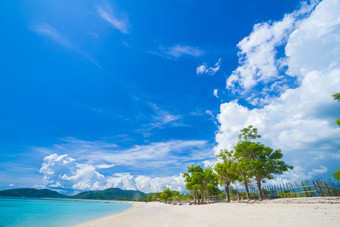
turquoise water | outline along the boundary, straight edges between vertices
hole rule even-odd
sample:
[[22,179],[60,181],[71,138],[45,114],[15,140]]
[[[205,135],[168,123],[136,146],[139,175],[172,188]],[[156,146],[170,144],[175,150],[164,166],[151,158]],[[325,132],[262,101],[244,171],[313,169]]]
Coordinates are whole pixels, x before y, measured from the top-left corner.
[[44,226],[53,227],[70,226],[108,215],[120,212],[131,207],[132,204],[121,202],[111,202],[99,201],[79,200],[57,199],[22,198],[6,197],[0,197],[0,227],[35,227]]

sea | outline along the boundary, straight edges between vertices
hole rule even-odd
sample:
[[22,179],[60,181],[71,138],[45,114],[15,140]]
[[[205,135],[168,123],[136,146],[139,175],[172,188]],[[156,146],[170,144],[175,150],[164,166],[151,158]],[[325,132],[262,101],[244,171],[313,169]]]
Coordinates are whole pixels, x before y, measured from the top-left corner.
[[124,202],[108,201],[81,200],[61,199],[24,198],[15,197],[0,197],[0,227],[53,227],[62,227],[71,226],[112,214],[119,213],[133,206],[132,204]]

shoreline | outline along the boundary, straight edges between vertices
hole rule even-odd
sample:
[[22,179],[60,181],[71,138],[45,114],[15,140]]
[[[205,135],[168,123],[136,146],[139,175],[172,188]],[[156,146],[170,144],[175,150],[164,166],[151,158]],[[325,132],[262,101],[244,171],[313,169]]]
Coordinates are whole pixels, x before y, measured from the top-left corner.
[[156,202],[132,202],[132,207],[119,213],[110,215],[87,222],[74,225],[77,227],[88,227],[101,226],[105,227],[116,226],[174,226],[178,227],[185,226],[196,226],[200,227],[207,226],[297,226],[340,226],[340,197],[305,197],[301,198],[291,198],[256,201],[237,203],[238,202],[224,203],[225,202],[200,205],[173,205]]

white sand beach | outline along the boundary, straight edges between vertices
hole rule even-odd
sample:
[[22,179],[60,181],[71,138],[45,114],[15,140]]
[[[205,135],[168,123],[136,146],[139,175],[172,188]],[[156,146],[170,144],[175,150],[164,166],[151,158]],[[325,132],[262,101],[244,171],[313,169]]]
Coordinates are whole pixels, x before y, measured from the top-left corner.
[[340,226],[340,197],[321,197],[317,198],[305,198],[283,199],[268,200],[260,202],[240,203],[233,202],[228,204],[224,203],[218,203],[203,205],[170,205],[157,202],[143,203],[135,202],[133,208],[121,213],[105,217],[78,225],[78,227],[104,227],[108,226],[130,227],[134,226],[147,227],[173,226],[177,227],[192,226],[200,227],[213,226],[300,226]]

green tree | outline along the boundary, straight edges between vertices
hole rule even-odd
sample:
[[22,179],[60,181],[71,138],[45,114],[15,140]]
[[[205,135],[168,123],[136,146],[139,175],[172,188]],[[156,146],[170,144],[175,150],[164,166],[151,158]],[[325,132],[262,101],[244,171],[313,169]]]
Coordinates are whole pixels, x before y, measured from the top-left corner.
[[208,188],[209,185],[217,185],[218,179],[218,175],[214,173],[211,167],[204,169],[203,174],[202,180],[203,190],[201,190],[201,193],[203,202],[208,200],[209,195]]
[[[261,191],[261,181],[266,178],[271,179],[273,178],[273,175],[278,175],[282,174],[289,169],[293,169],[293,167],[287,164],[281,160],[283,156],[281,150],[275,150],[260,143],[251,142],[250,139],[260,138],[261,136],[257,134],[257,129],[250,126],[240,131],[243,133],[239,135],[240,140],[235,148],[235,155],[239,161],[241,170],[244,170],[252,172],[247,174],[248,177],[255,177],[256,182],[258,190],[258,196],[259,200],[262,200]],[[249,199],[249,197],[247,194],[247,198]],[[247,183],[245,181],[245,186]],[[248,195],[247,187],[246,189]]]
[[221,150],[220,154],[216,155],[224,161],[221,163],[217,163],[214,168],[214,169],[217,173],[219,177],[220,186],[221,185],[223,185],[225,189],[226,197],[226,202],[230,202],[230,197],[229,188],[231,183],[233,183],[239,179],[237,173],[237,168],[236,164],[233,159],[233,151],[230,152],[226,150]]
[[252,177],[253,179],[253,174],[251,170],[251,165],[250,160],[245,157],[239,156],[237,152],[238,150],[237,145],[235,148],[235,152],[234,154],[236,162],[236,172],[238,173],[238,177],[239,181],[243,183],[246,191],[247,200],[249,201],[250,199],[249,186],[249,182],[250,184]]
[[156,201],[156,200],[160,199],[160,194],[162,193],[153,193],[152,196],[152,201]]
[[204,172],[200,165],[195,166],[191,165],[193,166],[188,167],[188,172],[183,174],[186,183],[185,188],[188,190],[193,192],[194,200],[195,204],[198,200],[199,203],[199,195],[198,190],[200,190],[203,188],[202,185],[203,178]]
[[333,174],[334,178],[340,181],[340,169],[338,170]]
[[163,190],[164,191],[160,194],[160,198],[166,202],[170,200],[172,196],[171,190],[168,188],[164,187]]
[[[339,102],[340,102],[340,93],[336,93],[331,96],[335,99],[333,100],[335,100]],[[340,126],[340,118],[335,121],[335,122],[338,126],[339,128]]]

